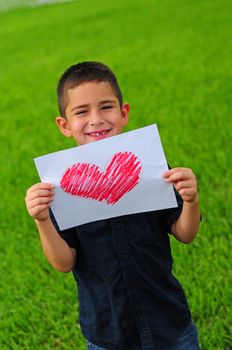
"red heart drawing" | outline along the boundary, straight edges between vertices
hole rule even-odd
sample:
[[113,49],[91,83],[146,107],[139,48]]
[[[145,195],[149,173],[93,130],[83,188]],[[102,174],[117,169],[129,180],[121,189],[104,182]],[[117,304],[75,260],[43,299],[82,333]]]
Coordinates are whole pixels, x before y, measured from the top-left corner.
[[82,163],[74,164],[66,170],[60,181],[60,185],[63,191],[69,194],[99,201],[104,201],[108,204],[114,204],[122,197],[136,186],[140,181],[142,170],[142,166],[137,156],[130,152],[119,152],[114,155],[107,166],[104,173],[96,164]]

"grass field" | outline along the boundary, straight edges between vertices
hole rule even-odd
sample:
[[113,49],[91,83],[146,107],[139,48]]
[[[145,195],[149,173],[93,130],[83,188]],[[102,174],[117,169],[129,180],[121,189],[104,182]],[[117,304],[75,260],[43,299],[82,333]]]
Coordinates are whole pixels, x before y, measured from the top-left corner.
[[167,159],[172,166],[184,166],[193,168],[198,178],[201,207],[203,218],[199,235],[191,245],[184,245],[172,240],[176,274],[184,286],[199,333],[202,350],[232,350],[232,318],[231,303],[232,281],[231,257],[232,245],[232,173],[230,161],[232,150],[232,119],[231,112],[232,70],[231,61],[232,53],[231,0],[155,0],[81,1],[0,12],[0,108],[1,112],[0,149],[1,172],[0,233],[0,350],[39,350],[52,349],[61,350],[86,349],[78,322],[78,307],[74,281],[71,274],[61,274],[52,269],[42,254],[38,237],[34,224],[27,214],[24,202],[26,189],[39,180],[33,162],[33,157],[74,146],[73,142],[61,136],[55,126],[54,119],[57,113],[55,88],[60,74],[71,64],[84,60],[100,60],[111,66],[117,75],[125,97],[132,105],[129,130],[154,123],[158,124]]

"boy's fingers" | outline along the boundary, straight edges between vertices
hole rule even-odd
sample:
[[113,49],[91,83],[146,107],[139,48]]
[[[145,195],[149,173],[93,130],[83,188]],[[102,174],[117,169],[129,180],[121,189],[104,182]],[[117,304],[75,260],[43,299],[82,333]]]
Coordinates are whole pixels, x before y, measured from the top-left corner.
[[27,203],[26,204],[28,211],[32,217],[34,212],[39,212],[41,206],[44,206],[44,208],[48,208],[53,200],[53,197],[48,197],[50,198],[44,197],[45,198],[36,199]]
[[179,168],[173,168],[165,172],[164,173],[163,175],[164,177],[169,176],[178,171],[182,170],[184,168],[177,167]]
[[162,174],[164,178],[168,183],[172,183],[183,199],[183,200],[187,202],[191,202],[196,198],[197,194],[197,185],[196,178],[194,174],[190,168],[174,168]]
[[42,197],[50,197],[54,195],[54,187],[52,184],[44,183],[39,183],[34,185],[27,190],[25,200],[27,204],[37,198]]
[[182,189],[187,188],[185,189],[195,187],[193,181],[191,180],[187,180],[189,181],[180,181],[175,184],[175,187],[177,191],[181,190]]
[[54,185],[50,183],[39,183],[35,184],[28,189],[27,193],[32,192],[39,190],[50,190],[54,189]]
[[193,188],[182,188],[179,192],[180,195],[183,196],[181,195],[190,196],[194,196],[196,194],[196,190]]
[[35,218],[39,219],[39,215],[44,211],[48,209],[48,205],[46,204],[42,204],[44,205],[41,205],[35,208],[30,211],[30,217],[31,215],[34,219]]
[[31,200],[30,207],[32,209],[36,207],[38,207],[44,204],[48,205],[49,204],[52,202],[53,198],[54,197],[39,197],[41,198],[37,198],[32,201]]
[[195,194],[193,195],[183,194],[181,195],[183,200],[186,202],[193,202],[197,197],[197,195]]
[[[169,182],[177,182],[175,181],[185,180],[194,179],[195,177],[191,170],[186,169],[182,168],[183,169],[179,168],[177,169],[179,170],[175,170],[178,168],[174,168],[176,169],[172,169],[169,173],[164,174],[164,178]],[[174,170],[176,171],[171,171]]]
[[34,191],[30,194],[29,198],[30,196],[30,200],[33,200],[37,198],[44,197],[49,197],[54,196],[54,191],[52,190],[48,191],[50,190],[36,190],[38,191]]

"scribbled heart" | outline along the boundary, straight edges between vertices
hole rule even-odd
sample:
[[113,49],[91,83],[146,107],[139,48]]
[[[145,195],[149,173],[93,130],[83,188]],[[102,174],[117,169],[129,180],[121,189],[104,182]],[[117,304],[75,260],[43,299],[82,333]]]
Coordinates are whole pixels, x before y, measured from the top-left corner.
[[114,155],[107,166],[104,173],[96,164],[82,163],[74,164],[66,170],[61,179],[60,184],[63,191],[74,196],[78,196],[83,198],[87,198],[99,201],[104,201],[108,204],[114,205],[121,198],[135,187],[140,181],[142,170],[142,166],[137,156],[130,152],[119,152]]

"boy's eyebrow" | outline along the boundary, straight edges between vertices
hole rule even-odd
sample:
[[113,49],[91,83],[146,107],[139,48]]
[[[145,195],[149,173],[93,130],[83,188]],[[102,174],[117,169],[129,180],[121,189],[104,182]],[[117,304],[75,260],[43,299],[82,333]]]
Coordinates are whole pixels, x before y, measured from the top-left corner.
[[101,101],[100,104],[111,103],[117,103],[117,101],[113,99],[109,99],[107,100]]
[[[117,102],[116,100],[112,99],[107,99],[109,100],[104,100],[100,102],[100,104],[111,103],[116,104]],[[77,106],[76,106],[71,109],[71,112],[77,109],[85,108],[88,107],[89,104],[85,104]]]
[[85,105],[81,105],[73,107],[71,110],[72,111],[77,110],[75,109],[85,108],[89,105],[87,104],[83,104]]

